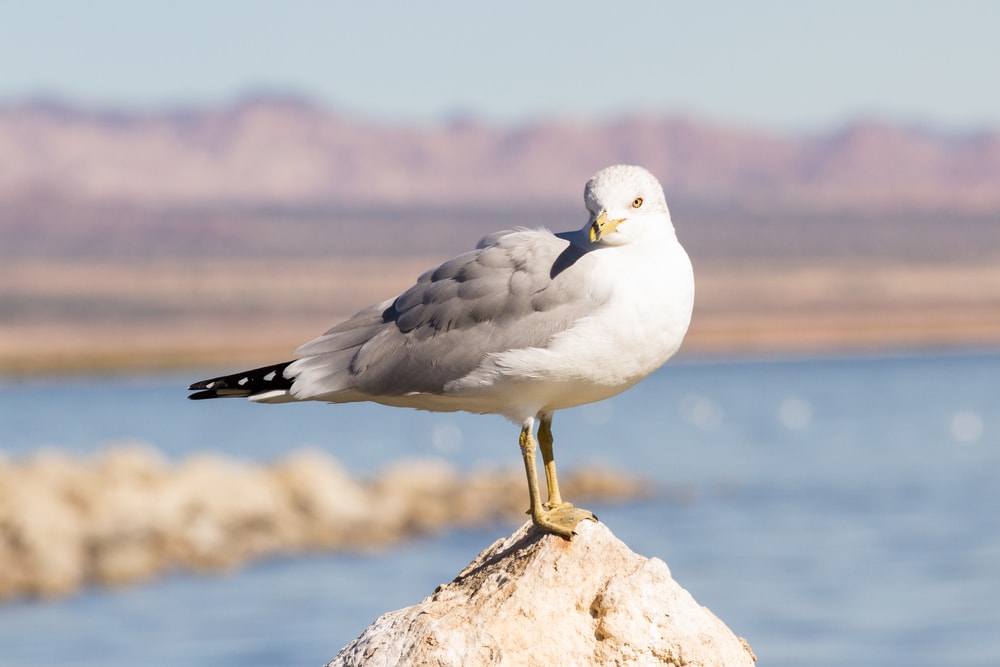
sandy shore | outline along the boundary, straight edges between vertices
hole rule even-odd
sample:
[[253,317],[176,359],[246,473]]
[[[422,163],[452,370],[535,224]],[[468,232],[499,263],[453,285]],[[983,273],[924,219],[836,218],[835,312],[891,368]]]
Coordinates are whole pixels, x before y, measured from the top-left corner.
[[[424,257],[374,258],[251,261],[229,260],[114,262],[6,262],[0,268],[0,374],[15,375],[49,372],[82,372],[260,364],[284,358],[297,346],[357,310],[401,291],[433,260]],[[794,263],[701,262],[695,261],[698,306],[683,352],[689,355],[829,352],[923,347],[1000,346],[1000,261],[970,264],[845,262]]]

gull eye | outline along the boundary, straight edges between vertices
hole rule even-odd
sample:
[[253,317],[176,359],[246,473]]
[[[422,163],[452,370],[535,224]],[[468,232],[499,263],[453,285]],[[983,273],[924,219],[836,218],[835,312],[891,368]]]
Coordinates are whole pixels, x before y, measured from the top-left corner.
[[643,198],[639,197],[638,197],[633,200],[632,205],[631,203],[632,208],[636,209],[640,208],[643,203]]

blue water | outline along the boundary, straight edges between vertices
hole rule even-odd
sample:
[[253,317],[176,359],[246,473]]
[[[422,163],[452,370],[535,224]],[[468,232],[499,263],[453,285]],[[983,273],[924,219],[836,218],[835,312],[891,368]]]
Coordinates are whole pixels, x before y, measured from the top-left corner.
[[[654,479],[663,492],[650,502],[591,508],[636,552],[665,559],[678,581],[749,642],[766,666],[831,665],[1000,666],[1000,353],[771,361],[675,362],[627,393],[605,403],[556,414],[554,430],[561,469],[598,459]],[[455,531],[372,555],[316,555],[259,562],[223,575],[178,574],[123,590],[89,590],[65,600],[13,602],[0,606],[0,665],[321,665],[382,612],[417,602],[513,525],[498,525],[482,531]],[[175,458],[206,449],[250,459],[276,459],[298,446],[321,447],[361,474],[370,472],[401,456],[437,456],[466,468],[486,462],[518,467],[517,428],[498,417],[422,413],[373,406],[255,405],[242,401],[189,402],[182,389],[192,376],[19,382],[0,385],[1,451],[15,457],[48,446],[84,453],[120,441],[145,440]]]

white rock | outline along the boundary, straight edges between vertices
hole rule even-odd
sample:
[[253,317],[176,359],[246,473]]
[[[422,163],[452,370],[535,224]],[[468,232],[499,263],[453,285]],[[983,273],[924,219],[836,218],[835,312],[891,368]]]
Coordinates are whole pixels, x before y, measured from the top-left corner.
[[578,535],[570,542],[542,532],[528,524],[484,551],[450,583],[416,605],[381,616],[330,663],[328,667],[418,665],[695,665],[737,667],[754,665],[756,659],[748,645],[673,580],[664,561],[635,554],[603,524],[586,521],[577,526]]

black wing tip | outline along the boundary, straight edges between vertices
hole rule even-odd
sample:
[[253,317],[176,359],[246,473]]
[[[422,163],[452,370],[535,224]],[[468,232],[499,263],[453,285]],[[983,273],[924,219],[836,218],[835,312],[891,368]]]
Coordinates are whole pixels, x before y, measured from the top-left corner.
[[198,381],[192,384],[188,388],[189,391],[195,391],[199,392],[188,397],[195,399],[200,399],[217,397],[224,395],[219,391],[230,387],[228,382],[233,376],[226,376]]
[[243,398],[252,396],[256,392],[249,390],[227,388],[223,386],[218,388],[208,389],[189,395],[188,398],[192,400],[200,400],[218,398]]
[[[219,397],[218,393],[212,390],[208,390],[206,391],[200,391],[197,393],[189,395],[187,398],[191,400],[199,400],[215,398]],[[193,384],[188,390],[193,390],[197,388]]]
[[284,369],[293,362],[289,361],[231,375],[218,377],[194,382],[189,386],[187,390],[198,392],[187,396],[192,400],[200,400],[217,398],[244,397],[277,389],[288,389],[291,385],[291,381],[283,376]]

